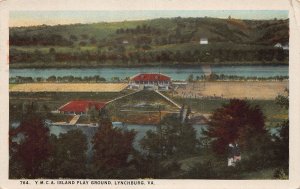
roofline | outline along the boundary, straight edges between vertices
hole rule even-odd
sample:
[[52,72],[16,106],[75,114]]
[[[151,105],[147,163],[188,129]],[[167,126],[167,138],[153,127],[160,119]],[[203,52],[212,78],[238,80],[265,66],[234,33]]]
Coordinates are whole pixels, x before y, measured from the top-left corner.
[[99,103],[103,103],[105,105],[103,107],[107,105],[107,102],[102,102],[90,100],[72,100],[63,105],[58,108],[57,110],[59,110],[63,108],[73,102],[78,101],[86,101]]
[[65,104],[59,107],[58,110],[62,109],[63,108],[72,102],[73,101],[70,101]]
[[139,73],[135,75],[130,77],[130,80],[134,79],[133,78],[138,76],[142,74],[157,74],[170,78],[171,81],[171,77],[165,74],[159,73]]

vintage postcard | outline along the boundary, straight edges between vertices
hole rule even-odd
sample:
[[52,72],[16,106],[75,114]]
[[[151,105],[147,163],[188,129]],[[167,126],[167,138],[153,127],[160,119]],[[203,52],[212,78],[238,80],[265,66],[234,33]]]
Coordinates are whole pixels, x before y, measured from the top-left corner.
[[3,85],[1,89],[1,126],[1,176],[0,188],[16,188],[73,187],[80,188],[153,187],[230,188],[234,187],[295,188],[300,187],[299,176],[299,151],[296,146],[299,142],[299,91],[295,88],[299,81],[296,70],[299,66],[299,11],[300,3],[296,1],[259,1],[232,2],[230,6],[224,2],[194,1],[181,2],[173,0],[160,2],[148,1],[88,1],[84,3],[79,1],[44,1],[45,4],[28,1],[1,1],[1,77]]

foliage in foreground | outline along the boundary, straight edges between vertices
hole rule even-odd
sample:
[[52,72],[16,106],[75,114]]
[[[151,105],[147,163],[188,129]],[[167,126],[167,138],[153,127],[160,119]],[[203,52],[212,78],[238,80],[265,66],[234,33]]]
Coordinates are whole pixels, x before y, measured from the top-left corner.
[[[85,134],[80,130],[71,130],[58,136],[50,136],[48,128],[44,127],[43,120],[34,110],[33,106],[28,108],[19,127],[10,130],[10,178],[89,178],[98,179],[103,178],[126,179],[146,178],[207,179],[227,179],[260,178],[258,173],[273,173],[266,178],[288,179],[289,151],[289,125],[288,120],[280,124],[278,135],[269,135],[263,128],[263,115],[258,107],[249,106],[246,101],[232,100],[217,110],[212,118],[217,118],[214,124],[224,124],[229,126],[223,128],[215,125],[214,129],[208,130],[216,134],[220,128],[223,134],[218,136],[224,144],[221,149],[212,145],[216,140],[209,137],[197,139],[195,132],[188,119],[188,115],[191,110],[187,110],[185,116],[183,108],[179,116],[168,116],[162,120],[157,132],[148,132],[141,142],[144,152],[134,151],[132,144],[136,133],[113,128],[111,123],[108,119],[100,118],[101,129],[97,131],[93,138],[93,152],[89,158],[89,151],[91,147]],[[241,146],[242,160],[234,167],[228,167],[226,155],[227,142],[238,141]],[[184,160],[196,157],[201,161],[190,164],[188,169],[183,168]],[[255,123],[250,118],[257,118],[259,125],[255,126],[257,130],[245,129]]]

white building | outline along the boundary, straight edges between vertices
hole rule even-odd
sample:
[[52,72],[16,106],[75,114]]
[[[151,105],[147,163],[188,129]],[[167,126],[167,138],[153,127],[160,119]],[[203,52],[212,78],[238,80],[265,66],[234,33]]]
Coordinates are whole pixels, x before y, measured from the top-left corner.
[[273,46],[276,48],[282,48],[282,44],[281,43],[277,43]]
[[169,90],[171,83],[171,78],[168,76],[162,74],[152,73],[144,73],[142,74],[138,74],[134,76],[131,77],[129,83],[129,88],[132,89],[140,89],[159,90]]
[[200,40],[199,44],[203,45],[208,44],[208,39],[206,38],[200,38]]

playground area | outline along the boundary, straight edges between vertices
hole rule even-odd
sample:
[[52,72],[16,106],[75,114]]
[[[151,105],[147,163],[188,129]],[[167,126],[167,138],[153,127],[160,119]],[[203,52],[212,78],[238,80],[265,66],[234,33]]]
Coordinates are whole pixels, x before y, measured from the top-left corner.
[[232,98],[247,99],[251,99],[270,100],[275,99],[277,95],[283,93],[286,88],[288,88],[288,81],[228,81],[224,81],[206,82],[203,81],[199,82],[188,83],[187,85],[178,87],[173,93],[173,96],[177,97],[188,98],[221,98],[228,99]]

